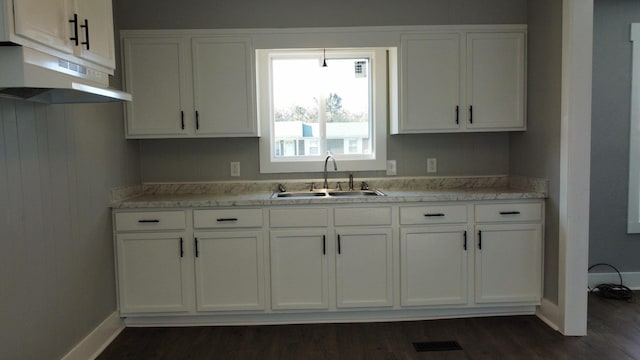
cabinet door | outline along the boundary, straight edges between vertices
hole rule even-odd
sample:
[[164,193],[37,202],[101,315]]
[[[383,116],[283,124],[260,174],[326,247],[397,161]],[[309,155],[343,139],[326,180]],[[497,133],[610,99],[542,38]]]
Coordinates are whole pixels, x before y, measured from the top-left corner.
[[272,231],[270,236],[271,266],[271,292],[273,309],[328,309],[327,234],[325,230],[305,230],[301,229],[288,231]]
[[255,112],[255,102],[253,56],[251,51],[250,40],[242,38],[224,37],[214,38],[196,38],[192,40],[193,73],[195,109],[197,113],[196,126],[196,134],[210,136],[257,136],[257,124]]
[[113,25],[112,4],[112,0],[75,0],[75,10],[78,15],[79,27],[79,38],[81,43],[77,48],[77,55],[82,58],[111,69],[115,69],[114,34]]
[[226,232],[196,233],[197,249],[195,256],[196,302],[198,311],[231,310],[255,310],[264,309],[264,288],[263,245],[262,232],[256,231],[234,231]]
[[180,312],[190,310],[190,302],[187,290],[189,261],[184,256],[186,249],[184,234],[180,233],[147,233],[143,234],[117,234],[117,255],[120,310],[122,314],[135,313],[164,312]]
[[185,39],[178,37],[165,37],[161,38],[130,38],[124,39],[124,57],[125,89],[132,94],[134,101],[126,103],[127,136],[133,138],[156,137],[169,137],[187,134],[192,123],[193,115],[192,109],[184,107],[185,99],[189,98],[189,86],[186,82],[188,78],[188,69],[185,61],[188,57],[187,49],[188,45]]
[[458,304],[466,304],[468,300],[467,290],[468,284],[468,273],[469,251],[472,245],[468,238],[466,224],[457,226],[441,226],[401,229],[401,248],[400,252],[401,272],[401,305],[408,306]]
[[467,108],[465,109],[467,118],[466,126],[470,129],[486,129],[525,130],[525,34],[520,32],[512,33],[472,33],[467,35]]
[[460,128],[461,85],[460,46],[460,34],[455,33],[404,35],[402,41],[402,84],[403,113],[401,117],[400,133],[412,133],[456,130]]
[[476,294],[475,299],[477,303],[520,302],[539,304],[541,297],[542,261],[542,240],[540,224],[515,224],[511,225],[482,225],[476,227]]
[[392,294],[393,290],[392,231],[388,228],[381,229],[350,229],[346,230],[342,229],[337,231],[336,265],[337,307],[341,308],[354,307],[368,307],[391,306],[393,302]]
[[70,39],[70,30],[72,26],[69,22],[71,13],[69,3],[72,0],[13,0],[14,18],[14,30],[17,35],[27,38],[57,50],[69,53],[73,53],[73,49]]

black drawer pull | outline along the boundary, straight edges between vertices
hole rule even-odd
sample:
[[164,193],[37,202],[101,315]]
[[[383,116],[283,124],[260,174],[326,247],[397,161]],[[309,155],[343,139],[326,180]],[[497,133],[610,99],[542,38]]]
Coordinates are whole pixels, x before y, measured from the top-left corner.
[[220,222],[235,222],[239,220],[236,218],[219,218],[215,221]]
[[520,213],[520,211],[502,211],[498,213],[501,215],[519,215]]
[[423,215],[426,217],[443,217],[446,215],[443,213],[428,213]]
[[161,221],[157,219],[141,219],[143,220],[138,220],[138,223],[158,223]]

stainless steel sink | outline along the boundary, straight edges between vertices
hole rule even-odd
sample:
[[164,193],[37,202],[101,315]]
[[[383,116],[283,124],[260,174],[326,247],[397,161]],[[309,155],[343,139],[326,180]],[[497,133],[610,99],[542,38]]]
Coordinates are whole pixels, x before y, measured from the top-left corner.
[[387,195],[378,190],[350,190],[328,189],[321,189],[323,190],[303,191],[279,192],[273,193],[272,197],[273,199],[282,198],[317,198],[322,197],[326,198],[349,197],[360,197],[383,196]]
[[328,196],[347,197],[358,197],[381,196],[385,196],[387,195],[377,190],[344,190],[346,191],[339,190],[334,191],[328,191]]

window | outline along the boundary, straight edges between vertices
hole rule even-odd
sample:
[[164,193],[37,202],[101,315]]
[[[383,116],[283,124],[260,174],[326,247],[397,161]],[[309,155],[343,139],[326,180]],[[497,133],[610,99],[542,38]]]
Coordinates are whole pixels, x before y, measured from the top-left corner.
[[346,49],[284,50],[257,50],[258,98],[258,114],[263,135],[260,139],[260,171],[264,173],[285,172],[320,172],[326,156],[332,154],[342,170],[382,170],[386,168],[387,82],[387,49],[368,49],[350,48]]
[[640,23],[631,23],[631,38],[633,50],[632,61],[632,75],[631,98],[630,121],[629,179],[628,200],[628,220],[627,233],[640,233]]

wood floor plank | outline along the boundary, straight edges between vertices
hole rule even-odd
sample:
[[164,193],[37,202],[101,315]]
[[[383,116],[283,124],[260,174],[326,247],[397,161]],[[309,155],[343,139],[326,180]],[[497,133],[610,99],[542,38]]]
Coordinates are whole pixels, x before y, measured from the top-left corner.
[[[343,359],[347,360],[382,359],[386,360],[405,359],[459,360],[532,359],[556,360],[571,359],[640,359],[640,292],[635,291],[633,301],[608,300],[589,295],[588,335],[584,337],[565,337],[550,328],[535,316],[515,316],[373,323],[243,326],[197,327],[127,328],[100,354],[99,360],[156,359],[178,360],[183,359]],[[464,350],[433,352],[416,352],[412,343],[422,341],[457,341]]]

